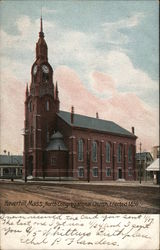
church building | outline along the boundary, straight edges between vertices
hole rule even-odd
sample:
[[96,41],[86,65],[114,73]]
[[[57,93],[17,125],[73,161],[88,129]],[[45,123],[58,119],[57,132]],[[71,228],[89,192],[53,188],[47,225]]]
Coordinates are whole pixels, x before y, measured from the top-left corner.
[[41,17],[39,38],[36,44],[36,58],[31,68],[31,85],[26,87],[25,106],[24,138],[23,175],[25,179],[30,177],[36,179],[61,179],[95,181],[102,181],[122,179],[129,180],[135,180],[135,167],[136,137],[134,133],[134,127],[132,127],[132,133],[111,121],[99,119],[97,112],[96,118],[76,114],[73,105],[70,112],[60,110],[60,104],[58,88],[58,84],[53,82],[53,70],[48,61],[48,50],[46,42],[44,38],[42,19]]

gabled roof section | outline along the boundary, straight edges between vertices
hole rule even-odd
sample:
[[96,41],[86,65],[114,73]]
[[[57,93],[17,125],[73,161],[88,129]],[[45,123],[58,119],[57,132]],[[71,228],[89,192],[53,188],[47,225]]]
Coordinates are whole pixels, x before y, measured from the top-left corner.
[[160,171],[160,160],[158,157],[153,163],[148,166],[146,170],[149,171]]
[[0,165],[23,165],[23,156],[19,155],[0,155]]
[[136,159],[138,160],[142,159],[141,160],[153,161],[153,158],[150,152],[143,152],[139,153],[140,152],[136,153]]
[[136,136],[127,130],[121,127],[115,123],[111,121],[103,120],[102,119],[85,116],[84,115],[74,114],[74,121],[72,125],[71,120],[71,114],[70,112],[62,111],[58,111],[60,112],[56,114],[62,119],[69,125],[75,127],[83,128],[88,129],[97,130],[102,132],[106,132],[119,135],[127,136],[131,137],[136,138]]

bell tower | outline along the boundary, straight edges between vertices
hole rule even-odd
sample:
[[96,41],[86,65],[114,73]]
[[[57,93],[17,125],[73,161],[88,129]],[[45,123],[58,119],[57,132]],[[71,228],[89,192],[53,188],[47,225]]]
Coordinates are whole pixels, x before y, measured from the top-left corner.
[[31,68],[31,80],[30,87],[26,86],[25,107],[24,137],[24,176],[42,177],[45,169],[45,150],[49,142],[50,137],[53,133],[56,126],[56,113],[59,112],[59,104],[58,89],[57,82],[54,88],[53,75],[53,70],[51,66],[48,61],[48,48],[46,42],[44,38],[43,27],[43,21],[41,16],[40,23],[40,29],[38,42],[36,44],[36,57],[34,62]]

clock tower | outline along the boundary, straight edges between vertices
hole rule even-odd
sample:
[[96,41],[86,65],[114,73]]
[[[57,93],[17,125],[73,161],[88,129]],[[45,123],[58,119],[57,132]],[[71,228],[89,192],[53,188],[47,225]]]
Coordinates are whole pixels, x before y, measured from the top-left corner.
[[42,18],[40,20],[40,29],[38,42],[36,44],[36,58],[31,68],[31,84],[28,90],[28,84],[26,88],[25,108],[24,141],[24,176],[34,176],[32,177],[43,176],[44,171],[46,163],[45,150],[49,142],[50,138],[54,131],[56,126],[56,113],[59,112],[59,104],[58,89],[57,82],[55,88],[53,81],[53,70],[51,66],[48,61],[48,48],[46,42],[44,38]]

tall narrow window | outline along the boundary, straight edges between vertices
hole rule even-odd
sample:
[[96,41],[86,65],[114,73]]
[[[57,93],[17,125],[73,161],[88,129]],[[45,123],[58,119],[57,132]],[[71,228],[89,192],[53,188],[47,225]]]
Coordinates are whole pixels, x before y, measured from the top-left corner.
[[32,102],[31,100],[28,104],[28,108],[29,112],[32,112]]
[[34,85],[36,82],[36,78],[37,78],[35,74],[33,77],[33,81]]
[[48,126],[47,124],[46,131],[46,138],[48,144],[50,138],[49,137],[49,133]]
[[47,83],[49,79],[49,75],[45,73],[44,72],[42,76],[43,80],[43,83]]
[[51,164],[52,166],[56,166],[56,157],[51,157]]
[[111,176],[111,168],[107,168],[106,171],[106,175],[107,177]]
[[78,177],[84,177],[84,167],[79,167],[78,170]]
[[128,162],[132,162],[132,146],[130,145],[128,149]]
[[106,162],[110,162],[110,154],[111,152],[110,147],[110,143],[107,142],[106,145]]
[[50,108],[49,104],[49,101],[47,99],[46,104],[46,109],[48,112]]
[[128,176],[132,176],[132,169],[128,169]]
[[118,162],[122,162],[122,145],[120,144],[118,145],[117,154],[117,160]]
[[98,167],[93,167],[92,172],[93,177],[98,177]]
[[33,127],[31,125],[30,132],[30,146],[32,149],[33,145]]
[[92,160],[93,162],[97,162],[97,143],[98,142],[94,141],[92,143]]
[[83,141],[84,140],[80,139],[78,141],[78,159],[79,161],[83,161]]

